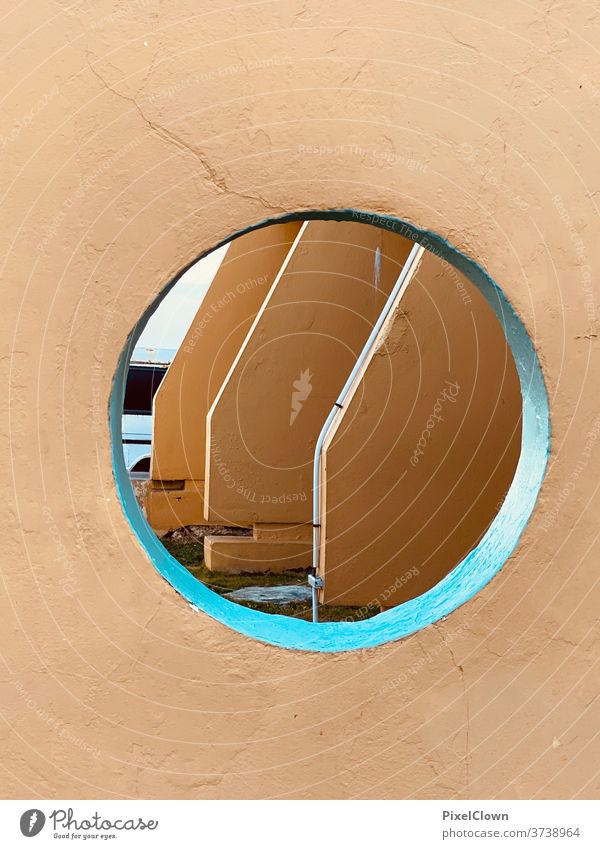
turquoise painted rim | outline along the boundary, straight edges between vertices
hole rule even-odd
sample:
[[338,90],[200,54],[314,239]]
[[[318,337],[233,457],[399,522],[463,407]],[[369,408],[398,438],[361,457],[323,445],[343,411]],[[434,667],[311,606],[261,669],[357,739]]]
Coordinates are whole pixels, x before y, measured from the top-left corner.
[[127,368],[136,342],[149,318],[163,298],[187,268],[170,283],[146,311],[129,336],[119,361],[112,388],[109,412],[112,446],[113,470],[117,491],[129,524],[156,569],[194,608],[244,635],[269,644],[296,650],[327,652],[340,652],[368,648],[403,638],[447,616],[478,593],[499,571],[515,549],[536,502],[544,477],[550,449],[550,427],[548,398],[538,357],[526,329],[501,290],[482,268],[455,249],[441,237],[393,217],[350,209],[329,211],[313,210],[272,218],[234,234],[221,245],[248,231],[284,221],[314,219],[363,221],[399,233],[420,243],[460,270],[478,287],[495,311],[511,347],[521,383],[523,406],[521,453],[514,478],[503,505],[478,546],[434,587],[422,595],[367,620],[353,623],[340,622],[315,624],[280,615],[267,614],[242,607],[218,595],[197,580],[167,552],[152,531],[136,501],[123,459],[121,421]]

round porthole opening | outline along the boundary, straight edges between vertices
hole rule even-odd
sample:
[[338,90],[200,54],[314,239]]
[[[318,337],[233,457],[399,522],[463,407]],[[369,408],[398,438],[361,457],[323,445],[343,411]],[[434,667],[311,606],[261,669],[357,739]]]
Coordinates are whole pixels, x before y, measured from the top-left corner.
[[502,291],[481,268],[436,237],[392,218],[338,211],[295,214],[247,230],[202,256],[173,280],[135,327],[121,356],[110,401],[115,479],[126,516],[158,572],[197,609],[246,635],[273,644],[302,650],[339,651],[370,647],[405,636],[451,613],[488,583],[511,555],[533,510],[547,462],[549,434],[547,398],[538,359],[527,332]]

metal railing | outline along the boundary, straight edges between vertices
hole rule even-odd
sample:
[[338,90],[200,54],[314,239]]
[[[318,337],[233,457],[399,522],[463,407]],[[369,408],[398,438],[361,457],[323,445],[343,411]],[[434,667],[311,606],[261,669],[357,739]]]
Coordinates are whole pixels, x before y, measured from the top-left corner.
[[346,400],[360,374],[362,367],[370,353],[387,318],[400,301],[412,277],[412,273],[419,263],[426,249],[415,243],[385,304],[342,390],[323,425],[316,444],[313,467],[313,541],[312,574],[307,577],[312,591],[312,622],[318,622],[318,592],[324,585],[323,577],[319,575],[320,519],[321,506],[320,489],[321,485],[320,474],[322,449],[328,434],[337,416],[341,414]]

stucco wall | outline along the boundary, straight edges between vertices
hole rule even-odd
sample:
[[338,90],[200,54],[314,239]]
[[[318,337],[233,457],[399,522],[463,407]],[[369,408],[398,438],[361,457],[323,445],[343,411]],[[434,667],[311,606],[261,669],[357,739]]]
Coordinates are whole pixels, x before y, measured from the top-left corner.
[[[244,234],[231,244],[155,396],[153,408],[152,479],[145,505],[149,522],[155,530],[161,530],[202,523],[204,518],[204,481],[206,446],[206,416],[271,285],[301,226],[299,222],[290,222]],[[170,490],[162,481],[186,482],[184,490]]]
[[278,523],[309,523],[312,507],[312,468],[316,441],[325,420],[345,382],[413,246],[407,238],[356,222],[308,221],[281,272],[265,300],[206,419],[207,441],[205,504],[205,517],[210,521]]
[[497,513],[513,480],[521,448],[521,391],[517,371],[500,322],[485,298],[469,280],[432,253],[426,252],[394,315],[388,320],[353,392],[340,411],[324,447],[321,510],[321,546],[320,571],[324,578],[324,602],[391,607],[421,594],[437,583],[475,547]]
[[[107,797],[358,796],[390,797],[593,796],[598,795],[597,674],[598,351],[596,318],[598,241],[592,237],[597,200],[598,21],[579,4],[445,2],[433,8],[384,2],[284,2],[244,5],[201,2],[83,3],[68,9],[43,1],[8,10],[1,36],[4,89],[2,220],[4,299],[0,315],[3,385],[1,465],[6,494],[2,597],[2,793],[10,797]],[[246,226],[289,210],[351,208],[395,215],[442,236],[482,265],[503,288],[534,339],[543,368],[552,410],[552,454],[538,506],[514,555],[486,589],[446,619],[398,643],[363,652],[320,656],[259,644],[191,609],[150,565],[124,517],[112,479],[107,407],[115,367],[130,329],[168,281],[203,251]]]

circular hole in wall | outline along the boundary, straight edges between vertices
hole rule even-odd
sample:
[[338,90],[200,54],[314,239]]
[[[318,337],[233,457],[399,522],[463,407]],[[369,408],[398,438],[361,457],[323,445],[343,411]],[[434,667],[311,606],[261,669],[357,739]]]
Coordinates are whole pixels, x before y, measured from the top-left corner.
[[[198,609],[249,636],[289,648],[334,651],[362,648],[401,638],[445,616],[480,590],[511,555],[535,504],[547,462],[549,431],[547,399],[539,364],[530,338],[499,287],[477,266],[433,234],[419,232],[400,220],[357,212],[319,212],[285,217],[248,230],[201,258],[173,282],[136,326],[122,354],[110,402],[115,478],[127,518],[159,572]],[[320,622],[313,623],[307,576],[314,562],[323,585],[318,592]],[[319,447],[317,512],[313,515],[314,456]],[[314,561],[313,523],[318,526]]]

